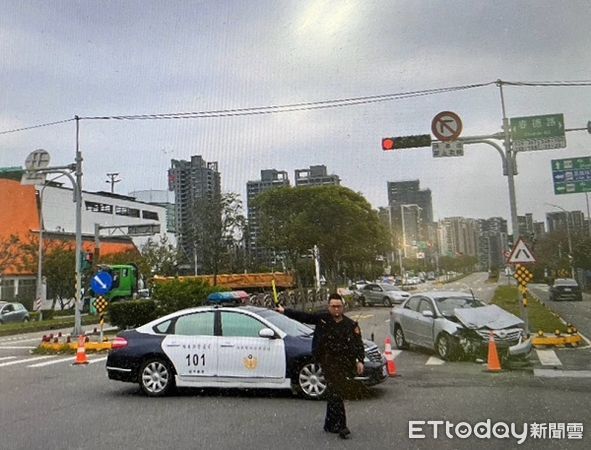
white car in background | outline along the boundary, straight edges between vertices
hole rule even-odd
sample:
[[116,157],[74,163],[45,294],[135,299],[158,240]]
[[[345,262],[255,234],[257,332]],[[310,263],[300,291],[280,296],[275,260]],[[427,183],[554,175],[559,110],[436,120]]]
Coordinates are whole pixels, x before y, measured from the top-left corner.
[[394,304],[399,304],[411,296],[409,293],[402,290],[398,287],[392,284],[386,283],[369,283],[362,288],[355,291],[354,296],[362,306],[366,306],[376,304],[387,306],[391,306]]

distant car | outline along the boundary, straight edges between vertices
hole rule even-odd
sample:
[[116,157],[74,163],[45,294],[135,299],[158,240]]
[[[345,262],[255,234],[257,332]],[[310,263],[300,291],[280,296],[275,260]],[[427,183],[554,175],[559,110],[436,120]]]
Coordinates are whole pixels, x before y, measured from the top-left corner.
[[409,293],[404,291],[390,283],[369,283],[362,288],[356,291],[354,295],[358,301],[364,306],[372,305],[376,304],[383,305],[388,307],[393,305],[401,303],[409,297],[411,297]]
[[550,301],[558,301],[569,300],[582,301],[582,292],[576,280],[568,278],[557,278],[554,282],[550,289]]
[[[231,307],[215,305],[192,308],[178,311],[150,322],[136,329],[120,332],[112,342],[112,349],[106,361],[106,368],[109,379],[137,383],[147,396],[163,396],[175,387],[252,388],[292,389],[306,398],[314,399],[322,397],[326,389],[326,383],[321,368],[312,358],[312,341],[313,329],[270,309],[250,306]],[[364,339],[365,357],[365,370],[362,376],[351,381],[369,386],[383,382],[387,377],[386,360],[375,343]]]
[[0,324],[11,323],[26,322],[30,321],[30,315],[22,303],[0,301]]
[[439,357],[444,360],[455,360],[465,355],[482,356],[486,355],[491,331],[501,356],[525,357],[531,350],[531,339],[526,336],[523,320],[495,305],[487,305],[468,293],[456,292],[432,291],[413,295],[400,306],[390,311],[390,331],[398,348],[405,349],[411,344],[435,350]]
[[368,284],[368,281],[362,280],[360,280],[353,283],[349,286],[349,290],[353,291],[361,289],[366,285]]

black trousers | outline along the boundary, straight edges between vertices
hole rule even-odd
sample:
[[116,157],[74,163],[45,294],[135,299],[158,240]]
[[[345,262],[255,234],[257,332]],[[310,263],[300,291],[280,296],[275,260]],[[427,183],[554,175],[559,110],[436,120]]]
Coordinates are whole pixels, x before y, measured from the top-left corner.
[[343,400],[346,394],[348,386],[347,374],[344,370],[337,368],[325,367],[323,370],[327,386],[326,396],[327,406],[324,427],[325,430],[331,432],[338,432],[347,427],[345,406]]

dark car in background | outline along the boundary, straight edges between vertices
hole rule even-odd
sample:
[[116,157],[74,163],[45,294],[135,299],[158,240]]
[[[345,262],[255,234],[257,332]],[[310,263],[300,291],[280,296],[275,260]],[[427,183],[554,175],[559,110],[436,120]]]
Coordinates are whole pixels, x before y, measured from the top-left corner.
[[572,300],[577,301],[582,301],[582,292],[576,280],[569,278],[557,278],[554,282],[550,289],[550,297],[549,297],[551,301],[561,301],[565,300],[570,301]]
[[0,301],[0,324],[10,323],[27,322],[30,320],[30,316],[28,312],[22,303]]

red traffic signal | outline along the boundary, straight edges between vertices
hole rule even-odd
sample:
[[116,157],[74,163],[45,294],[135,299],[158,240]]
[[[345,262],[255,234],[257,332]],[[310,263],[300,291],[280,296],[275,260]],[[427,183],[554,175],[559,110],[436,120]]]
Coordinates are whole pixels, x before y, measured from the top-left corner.
[[428,134],[419,135],[403,136],[383,138],[382,141],[382,150],[387,151],[398,149],[412,148],[423,147],[427,147],[431,146],[431,136]]
[[382,150],[387,151],[393,150],[395,145],[395,142],[393,138],[383,138],[382,141]]

